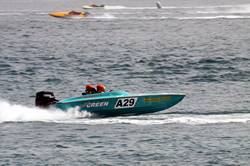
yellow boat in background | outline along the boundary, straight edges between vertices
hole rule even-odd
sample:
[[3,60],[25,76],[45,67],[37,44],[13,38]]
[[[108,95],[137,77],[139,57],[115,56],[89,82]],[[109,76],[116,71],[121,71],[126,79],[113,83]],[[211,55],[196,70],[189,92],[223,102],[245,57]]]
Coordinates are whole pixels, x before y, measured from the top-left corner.
[[87,16],[88,15],[90,14],[87,12],[83,12],[69,11],[65,11],[63,12],[53,12],[48,14],[51,16],[61,18],[83,18]]

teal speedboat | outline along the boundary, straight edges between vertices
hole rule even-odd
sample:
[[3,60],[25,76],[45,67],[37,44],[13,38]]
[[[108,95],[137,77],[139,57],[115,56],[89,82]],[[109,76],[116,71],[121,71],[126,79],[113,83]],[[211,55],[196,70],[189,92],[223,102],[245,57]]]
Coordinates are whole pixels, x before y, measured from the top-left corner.
[[[183,99],[185,95],[181,94],[162,93],[150,94],[131,94],[127,92],[123,91],[114,91],[102,93],[97,93],[93,94],[83,95],[79,97],[67,98],[59,101],[55,99],[53,93],[49,92],[47,92],[42,91],[37,93],[36,98],[36,105],[44,107],[51,105],[62,110],[68,110],[72,108],[76,108],[81,111],[85,111],[96,114],[101,115],[108,116],[129,115],[133,115],[151,113],[164,110],[169,108],[173,106],[179,102]],[[50,93],[51,99],[52,100],[48,99],[48,94]],[[43,96],[46,96],[47,98],[45,101]],[[41,94],[39,98],[39,93]]]

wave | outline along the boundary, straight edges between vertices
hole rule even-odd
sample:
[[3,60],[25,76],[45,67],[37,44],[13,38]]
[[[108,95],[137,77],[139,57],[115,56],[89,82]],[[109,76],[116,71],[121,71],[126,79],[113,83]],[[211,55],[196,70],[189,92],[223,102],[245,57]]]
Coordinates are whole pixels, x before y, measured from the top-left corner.
[[0,12],[0,16],[15,16],[30,15],[48,15],[49,11],[48,13],[44,12]]
[[86,119],[78,121],[78,123],[90,125],[107,124],[122,124],[143,125],[153,125],[174,124],[180,124],[199,125],[210,124],[231,123],[249,123],[250,121],[250,113],[246,113],[244,114],[229,114],[223,115],[225,114],[217,115],[191,115],[175,114],[169,115],[165,114],[145,115],[129,117],[105,118],[101,119]]
[[[229,114],[203,115],[173,114],[162,114],[134,116],[124,117],[102,118],[91,118],[77,119],[73,121],[71,120],[66,120],[62,123],[93,125],[119,124],[143,125],[154,125],[175,124],[180,124],[197,125],[214,124],[235,123],[249,123],[250,121],[250,113],[243,113],[245,114],[239,113],[235,113],[233,114]],[[63,122],[59,122],[57,123],[61,123]]]
[[79,112],[78,109],[72,109],[65,112],[60,110],[54,109],[50,109],[50,110],[24,106],[23,105],[11,104],[5,101],[0,101],[0,123],[9,122],[44,122],[55,123],[78,124],[93,125],[116,124],[121,124],[144,125],[151,125],[174,124],[172,123],[180,124],[199,125],[206,124],[229,123],[250,123],[250,112],[220,113],[210,113],[206,114],[194,113],[195,112],[189,113],[190,112],[182,113],[163,113],[151,114],[136,116],[114,117],[107,118],[103,118],[97,117],[92,114],[85,112]]
[[[130,10],[147,10],[158,9],[156,6],[152,7],[134,7],[120,6],[105,6],[104,9],[109,10],[119,10],[123,9]],[[168,7],[166,8],[170,8],[172,7]]]
[[2,12],[4,13],[0,13],[1,16],[14,15],[12,16],[19,15],[24,15],[24,13],[14,12]]
[[109,14],[103,14],[105,15],[89,17],[87,18],[100,19],[109,19],[126,20],[164,20],[168,19],[185,20],[205,20],[222,19],[250,19],[250,14],[249,16],[235,15],[228,15],[210,16],[197,16],[179,17],[167,17],[163,16],[155,17],[154,16],[142,17],[136,16],[138,17],[120,17],[122,16],[117,17],[113,15]]
[[212,13],[210,14],[225,13],[242,13],[242,14],[246,13],[250,13],[250,4],[245,4],[243,5],[233,5],[229,6],[231,5],[221,6],[215,6],[205,7],[201,10],[203,11],[197,11],[197,13],[202,13],[207,14]]
[[[160,16],[144,16],[140,17],[140,16],[135,17],[131,17],[127,16],[126,17],[120,16],[114,16],[113,14],[107,13],[103,13],[105,14],[94,16],[89,16],[88,19],[92,19],[90,18],[97,19],[104,19],[109,20],[113,19],[124,20],[163,20],[168,19],[187,20],[203,20],[222,19],[250,19],[250,15],[225,15],[207,16],[194,16],[180,17],[176,17],[168,16],[170,17]],[[8,15],[25,15],[25,13],[0,13],[0,16]],[[71,19],[82,19],[82,17],[74,16],[71,17]],[[49,15],[46,13],[35,13],[38,15]],[[131,14],[133,13],[129,13],[127,14]]]
[[[208,6],[163,6],[162,9],[201,9],[203,10],[198,12],[206,12],[207,9],[207,12],[211,12],[213,13],[220,12],[233,13],[231,12],[242,13],[249,13],[250,11],[250,4],[241,4],[237,5],[226,5]],[[144,6],[139,7],[135,7],[121,6],[110,6],[108,5],[104,7],[104,9],[109,10],[114,10],[125,9],[140,10],[144,10],[159,9],[155,6],[143,7]]]
[[220,15],[218,16],[203,16],[187,17],[175,17],[175,19],[184,20],[203,20],[218,19],[250,19],[250,16],[236,15]]

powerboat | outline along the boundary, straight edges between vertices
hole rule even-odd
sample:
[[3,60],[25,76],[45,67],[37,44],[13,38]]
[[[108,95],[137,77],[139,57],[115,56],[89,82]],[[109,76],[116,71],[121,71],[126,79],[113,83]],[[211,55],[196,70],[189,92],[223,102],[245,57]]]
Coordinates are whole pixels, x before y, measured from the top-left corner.
[[141,94],[131,94],[125,91],[113,91],[101,93],[97,93],[84,95],[77,97],[68,98],[60,100],[57,100],[52,92],[41,91],[36,94],[36,106],[45,108],[50,107],[54,107],[66,111],[72,108],[76,108],[80,111],[84,111],[99,115],[108,116],[133,115],[143,114],[156,112],[165,110],[175,105],[181,101],[185,96],[184,94],[165,93]]
[[83,5],[82,8],[85,9],[90,9],[99,8],[103,8],[106,6],[102,4],[103,5],[90,4],[92,5]]
[[74,10],[70,11],[56,12],[49,13],[50,16],[61,18],[83,18],[89,15],[89,13],[87,12],[82,12],[72,11]]

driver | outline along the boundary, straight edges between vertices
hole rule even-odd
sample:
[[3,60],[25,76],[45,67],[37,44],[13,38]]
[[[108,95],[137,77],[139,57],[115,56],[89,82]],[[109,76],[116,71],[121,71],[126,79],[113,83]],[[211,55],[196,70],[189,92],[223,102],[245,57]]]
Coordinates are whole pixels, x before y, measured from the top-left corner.
[[81,13],[82,12],[77,12],[73,10],[69,12],[69,15],[80,15]]
[[106,86],[102,84],[98,84],[97,87],[97,93],[101,93],[105,92],[106,87],[104,87]]
[[85,93],[82,93],[82,95],[91,94],[93,94],[97,92],[94,86],[90,84],[87,84],[85,87]]

